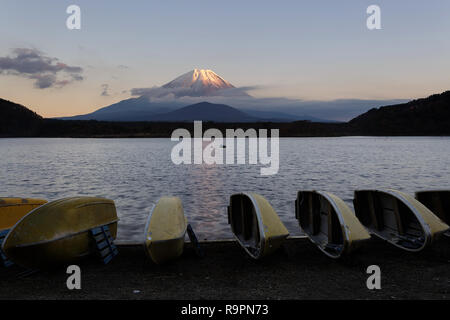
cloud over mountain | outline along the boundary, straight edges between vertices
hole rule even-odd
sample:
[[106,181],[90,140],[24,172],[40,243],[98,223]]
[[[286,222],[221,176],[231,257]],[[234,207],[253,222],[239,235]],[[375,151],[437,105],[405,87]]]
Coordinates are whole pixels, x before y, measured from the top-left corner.
[[53,87],[63,87],[75,81],[80,81],[84,79],[82,75],[83,69],[77,66],[70,66],[62,62],[57,58],[47,56],[37,49],[23,48],[14,48],[9,56],[0,57],[0,74],[7,75],[12,75],[19,76],[34,80],[34,86],[39,89],[43,89]]
[[205,101],[217,104],[226,104],[244,110],[275,111],[287,113],[294,115],[309,115],[318,118],[345,121],[350,119],[374,107],[405,102],[405,100],[374,100],[352,99],[344,99],[328,101],[310,101],[299,99],[291,99],[279,97],[263,98],[256,98],[246,92],[260,88],[256,86],[242,87],[236,87],[210,70],[200,69],[195,69],[182,75],[168,83],[160,87],[144,88],[134,88],[130,90],[132,95],[148,99],[149,103],[158,104],[162,103],[166,104],[189,105]]
[[[236,87],[209,69],[194,69],[159,87],[131,89],[131,93],[134,97],[101,108],[92,113],[73,117],[70,119],[92,119],[112,121],[134,121],[148,119],[154,119],[157,114],[166,114],[184,107],[204,102],[221,105],[226,105],[248,114],[255,118],[289,121],[302,120],[327,120],[346,121],[372,108],[387,105],[405,102],[405,100],[378,100],[346,99],[327,101],[310,101],[299,99],[291,99],[279,97],[259,98],[251,96],[247,91],[261,89],[260,87]],[[103,84],[101,93],[104,97],[110,93],[108,84]]]
[[234,86],[211,70],[207,69],[195,69],[182,75],[160,87],[144,88],[135,88],[131,89],[131,94],[134,96],[145,96],[151,99],[176,99],[186,97],[197,97],[240,96],[242,97],[249,96],[243,89],[234,87]]

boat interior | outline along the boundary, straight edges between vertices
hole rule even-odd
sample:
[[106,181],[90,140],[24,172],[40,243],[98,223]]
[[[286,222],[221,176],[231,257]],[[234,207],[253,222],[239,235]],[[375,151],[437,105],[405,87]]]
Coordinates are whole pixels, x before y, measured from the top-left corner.
[[344,248],[344,240],[342,228],[336,212],[333,207],[327,199],[319,193],[308,191],[302,191],[298,193],[296,204],[297,218],[303,231],[308,235],[310,239],[320,247],[323,251],[329,255],[337,257],[341,254]]
[[423,228],[415,215],[407,205],[393,195],[378,191],[355,191],[354,205],[357,216],[363,225],[369,229],[373,233],[380,237],[408,250],[418,250],[424,246],[426,237]]
[[258,225],[258,220],[256,210],[250,198],[244,194],[231,195],[230,206],[228,207],[229,221],[231,225],[232,231],[246,249],[254,256],[258,256],[261,249],[260,238],[260,233]]
[[[423,192],[416,192],[416,199],[419,201],[446,223],[450,225],[450,191],[427,191]],[[450,230],[444,233],[445,235],[450,236]]]

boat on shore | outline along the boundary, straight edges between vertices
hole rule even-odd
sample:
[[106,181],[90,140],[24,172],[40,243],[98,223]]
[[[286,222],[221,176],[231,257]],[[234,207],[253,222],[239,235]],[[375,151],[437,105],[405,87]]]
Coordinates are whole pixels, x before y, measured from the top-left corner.
[[[417,200],[423,204],[429,209],[443,221],[450,226],[450,190],[433,190],[431,191],[424,191],[416,192],[415,196]],[[450,229],[443,234],[450,238]]]
[[34,209],[47,203],[47,200],[40,199],[26,198],[0,198],[0,232],[8,230],[14,226],[21,218]]
[[24,216],[31,211],[40,206],[48,202],[42,199],[22,198],[0,198],[0,266],[8,267],[13,265],[13,262],[10,261],[3,252],[1,248],[5,238],[9,232],[12,227]]
[[[71,262],[95,252],[95,241],[102,241],[100,234],[96,240],[93,235],[92,230],[106,228],[112,239],[116,238],[118,220],[114,201],[102,198],[84,197],[73,197],[50,202],[35,209],[26,215],[10,230],[3,243],[2,248],[7,257],[15,263],[28,268],[37,269],[53,265]],[[106,241],[110,248],[110,241]],[[104,247],[103,251],[109,249]]]
[[389,189],[384,191],[380,190],[361,190],[355,191],[354,198],[354,204],[356,215],[365,227],[372,233],[380,238],[385,240],[396,246],[405,250],[415,252],[420,251],[434,242],[439,235],[448,230],[449,226],[442,221],[425,206],[413,197],[397,190]]
[[241,193],[230,196],[230,203],[228,207],[228,222],[231,226],[232,231],[237,241],[252,258],[259,259],[264,257],[272,253],[279,248],[286,238],[288,237],[289,233],[268,201],[260,195],[255,193]]
[[183,253],[184,247],[184,240],[187,229],[187,221],[185,217],[181,199],[177,197],[162,197],[153,208],[150,213],[145,228],[144,250],[150,259],[157,264],[161,264],[170,260],[176,259]]
[[360,222],[351,209],[346,205],[344,201],[332,193],[319,191],[299,191],[295,203],[295,214],[300,226],[309,238],[323,253],[332,258],[337,258],[349,254],[361,245],[363,241],[370,239],[370,235]]

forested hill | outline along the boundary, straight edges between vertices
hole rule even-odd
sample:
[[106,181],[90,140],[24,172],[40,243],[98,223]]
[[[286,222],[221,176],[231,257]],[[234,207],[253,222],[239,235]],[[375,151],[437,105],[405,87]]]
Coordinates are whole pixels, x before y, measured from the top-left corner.
[[348,123],[355,131],[363,135],[450,135],[450,90],[441,94],[437,94],[421,99],[414,100],[407,103],[371,109],[367,112],[355,118]]
[[0,99],[0,136],[34,136],[38,131],[41,125],[43,118],[34,112],[23,106],[9,101],[8,100]]

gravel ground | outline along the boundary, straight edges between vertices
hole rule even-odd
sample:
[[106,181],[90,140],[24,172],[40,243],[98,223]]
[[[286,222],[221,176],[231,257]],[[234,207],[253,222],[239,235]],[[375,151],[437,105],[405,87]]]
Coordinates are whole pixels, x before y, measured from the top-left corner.
[[[65,267],[39,272],[23,277],[19,267],[0,269],[0,299],[181,299],[446,299],[450,299],[450,239],[442,238],[434,246],[423,252],[416,254],[405,252],[379,240],[371,240],[359,251],[350,257],[336,261],[327,257],[306,239],[289,239],[276,254],[259,261],[254,261],[234,242],[203,243],[206,254],[204,258],[197,258],[188,244],[182,258],[160,267],[147,260],[141,246],[119,246],[119,255],[108,265],[103,265],[94,258],[86,259],[77,263],[82,269],[82,290],[68,290],[66,286],[67,273]],[[366,268],[373,263],[381,267],[381,290],[368,290],[366,286],[367,275]]]

